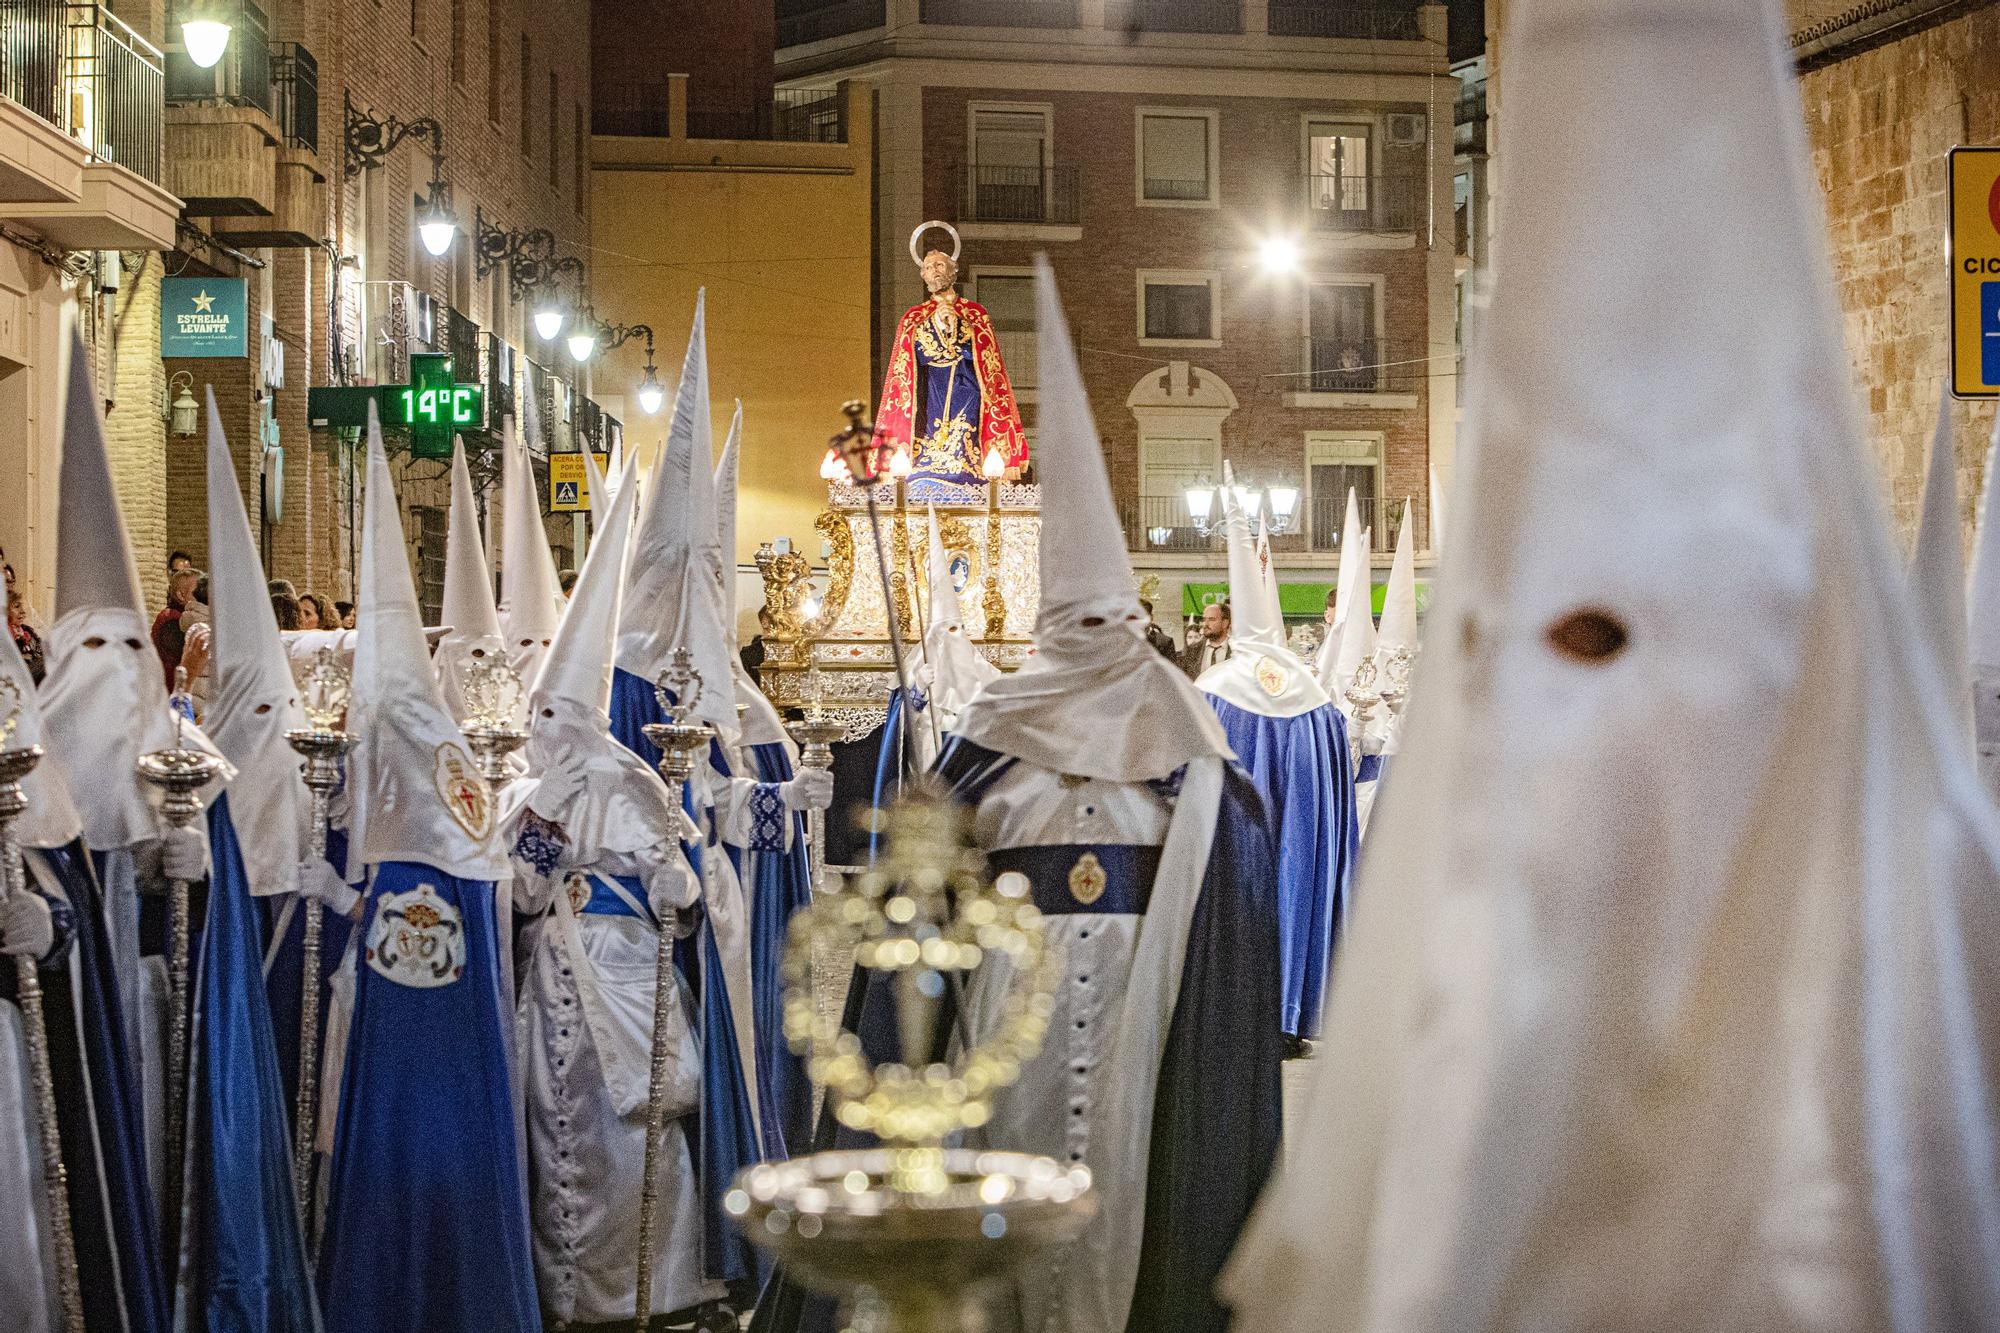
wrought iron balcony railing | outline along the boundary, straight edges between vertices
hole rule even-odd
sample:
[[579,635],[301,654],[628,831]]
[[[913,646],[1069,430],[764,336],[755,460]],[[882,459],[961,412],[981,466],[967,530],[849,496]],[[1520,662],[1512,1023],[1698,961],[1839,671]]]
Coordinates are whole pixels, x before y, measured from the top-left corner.
[[318,108],[317,63],[310,50],[300,43],[276,43],[272,48],[270,63],[274,118],[289,145],[318,153]]
[[958,221],[1072,225],[1079,221],[1080,175],[1075,165],[1053,165],[1042,167],[1002,167],[968,164],[956,170]]
[[1136,32],[1203,34],[1232,34],[1243,32],[1243,7],[1239,0],[1127,0],[1122,4],[1109,5],[1106,16],[1106,26]]
[[1336,0],[1270,0],[1267,31],[1274,36],[1334,38],[1352,40],[1412,41],[1423,38],[1421,22],[1414,6],[1403,7],[1340,3]]
[[1077,0],[921,0],[920,13],[921,23],[942,25],[1019,28],[1073,28],[1078,26]]
[[1310,173],[1305,177],[1307,209],[1314,227],[1337,231],[1400,231],[1414,229],[1422,221],[1429,182],[1420,174],[1374,175],[1322,174]]
[[68,53],[64,72],[72,135],[84,141],[97,159],[118,164],[156,184],[161,180],[164,125],[164,60],[161,52],[105,7],[94,3],[68,5]]

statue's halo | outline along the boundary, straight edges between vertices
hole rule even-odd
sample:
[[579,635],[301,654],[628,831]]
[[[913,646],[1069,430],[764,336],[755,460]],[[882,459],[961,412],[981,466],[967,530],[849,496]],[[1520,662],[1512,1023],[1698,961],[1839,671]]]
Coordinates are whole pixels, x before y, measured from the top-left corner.
[[959,259],[961,247],[959,235],[953,226],[947,222],[939,220],[928,220],[918,225],[911,234],[909,242],[909,250],[912,260],[921,267],[922,259],[919,244],[926,232],[932,229],[941,229],[951,237],[950,259],[955,266]]

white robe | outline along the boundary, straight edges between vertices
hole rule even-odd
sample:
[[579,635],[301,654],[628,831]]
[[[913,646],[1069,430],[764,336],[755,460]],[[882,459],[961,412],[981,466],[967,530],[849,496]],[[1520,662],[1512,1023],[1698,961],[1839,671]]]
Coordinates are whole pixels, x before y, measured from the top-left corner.
[[[1099,1195],[1099,1216],[1078,1246],[1046,1258],[1019,1287],[1017,1303],[1001,1302],[991,1328],[1060,1333],[1122,1333],[1136,1275],[1144,1208],[1154,1084],[1178,993],[1189,926],[1205,875],[1220,791],[1220,760],[1196,760],[1173,808],[1149,785],[1088,779],[1073,785],[1048,770],[1019,761],[987,790],[975,810],[976,841],[987,851],[1060,844],[1165,845],[1146,914],[1060,913],[1045,917],[1048,945],[1062,950],[1063,968],[1044,1046],[1015,1084],[998,1092],[982,1143],[1090,1166]],[[983,967],[971,980],[966,994],[967,1028],[977,1041],[996,1023],[1012,970],[1000,962]]]
[[[524,933],[516,1037],[523,1061],[529,1148],[535,1164],[530,1216],[540,1294],[548,1313],[565,1322],[603,1322],[629,1318],[635,1298],[635,1252],[644,1163],[658,935],[651,923],[637,917],[576,911],[589,898],[589,875],[645,875],[644,856],[605,852],[584,870],[562,865],[543,877],[516,861],[516,905],[542,916]],[[674,991],[672,1048],[678,1074],[658,1170],[652,1313],[669,1313],[723,1296],[722,1284],[702,1278],[703,1222],[697,1176],[680,1115],[698,1105],[699,1070],[691,998],[684,981]]]
[[[0,1134],[0,1325],[14,1333],[49,1333],[60,1328],[52,1244],[49,1232],[40,1147],[40,1116],[32,1081],[22,1014],[13,1002],[0,1003],[0,1126],[6,1127]],[[13,960],[0,957],[0,966],[13,970]]]

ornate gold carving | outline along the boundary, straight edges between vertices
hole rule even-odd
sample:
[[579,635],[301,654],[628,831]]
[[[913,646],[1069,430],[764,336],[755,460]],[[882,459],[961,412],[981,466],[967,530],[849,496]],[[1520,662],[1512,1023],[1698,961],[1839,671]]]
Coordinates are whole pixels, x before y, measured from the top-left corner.
[[822,605],[822,614],[812,629],[815,635],[838,623],[849,597],[854,575],[855,553],[851,530],[845,515],[824,510],[815,521],[816,530],[828,541],[830,548],[828,559],[829,583]]

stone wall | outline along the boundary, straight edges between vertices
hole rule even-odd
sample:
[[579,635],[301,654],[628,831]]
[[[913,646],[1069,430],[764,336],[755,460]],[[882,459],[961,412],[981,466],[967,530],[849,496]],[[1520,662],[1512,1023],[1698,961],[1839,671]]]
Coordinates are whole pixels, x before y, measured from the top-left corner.
[[[1832,255],[1861,404],[1898,526],[1907,541],[1914,532],[1929,445],[1948,368],[1946,152],[1956,144],[2000,144],[2000,4],[1990,6],[1812,71],[1801,82],[1815,168],[1825,192]],[[1969,535],[1994,417],[1993,404],[1963,402],[1952,405],[1962,507]]]

